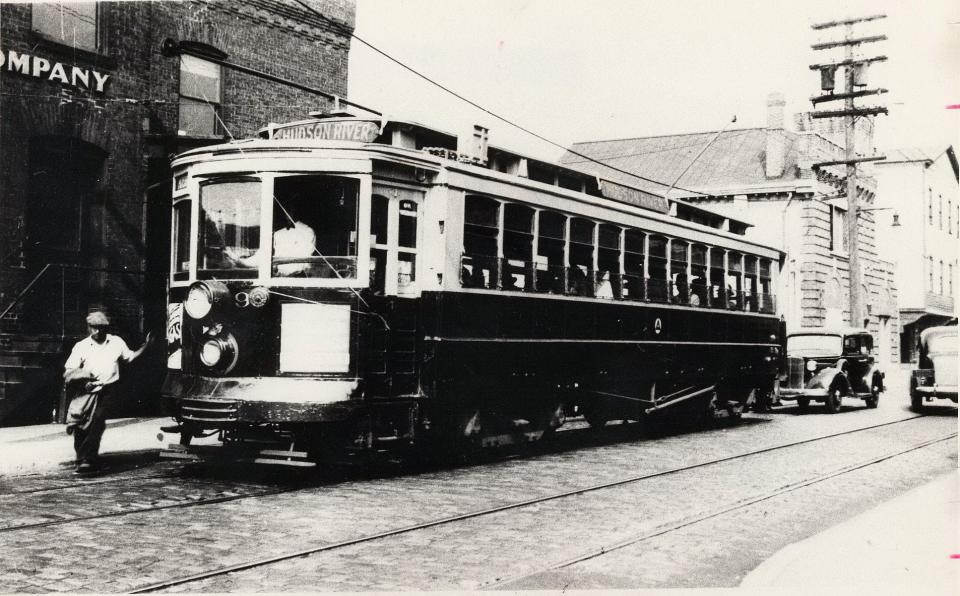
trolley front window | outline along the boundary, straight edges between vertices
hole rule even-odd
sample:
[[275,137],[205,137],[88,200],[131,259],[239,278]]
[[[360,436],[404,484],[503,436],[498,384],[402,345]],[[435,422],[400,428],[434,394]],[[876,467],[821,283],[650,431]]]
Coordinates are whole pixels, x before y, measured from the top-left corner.
[[241,180],[221,181],[205,184],[200,189],[200,222],[198,249],[198,279],[220,278],[245,279],[257,277],[258,255],[260,238],[261,183],[257,180]]
[[173,280],[179,281],[188,279],[190,264],[191,216],[191,200],[181,200],[173,206],[173,252],[172,256],[173,274]]
[[273,230],[273,254],[271,269],[272,277],[292,277],[354,279],[357,274],[358,204],[359,183],[356,179],[323,175],[297,175],[277,178],[274,185]]

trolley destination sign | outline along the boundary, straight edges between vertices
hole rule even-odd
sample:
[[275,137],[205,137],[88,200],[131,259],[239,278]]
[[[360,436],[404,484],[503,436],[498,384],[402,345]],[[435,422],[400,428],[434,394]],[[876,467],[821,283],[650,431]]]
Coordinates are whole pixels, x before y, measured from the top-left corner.
[[352,120],[329,120],[298,122],[271,127],[267,129],[268,139],[306,139],[348,141],[367,143],[373,142],[380,134],[380,120]]

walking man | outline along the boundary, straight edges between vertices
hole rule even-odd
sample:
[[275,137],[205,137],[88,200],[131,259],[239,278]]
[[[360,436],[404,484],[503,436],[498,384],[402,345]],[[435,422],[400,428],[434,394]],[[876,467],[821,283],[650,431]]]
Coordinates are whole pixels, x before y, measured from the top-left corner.
[[105,429],[106,413],[115,397],[115,384],[119,379],[119,364],[121,360],[131,362],[140,356],[152,342],[151,334],[147,333],[146,342],[137,350],[132,352],[121,337],[105,333],[110,321],[103,312],[96,311],[89,314],[86,320],[89,336],[76,344],[65,364],[64,381],[75,394],[69,406],[66,433],[73,434],[77,468],[78,473],[93,472],[98,466],[97,460],[101,439]]

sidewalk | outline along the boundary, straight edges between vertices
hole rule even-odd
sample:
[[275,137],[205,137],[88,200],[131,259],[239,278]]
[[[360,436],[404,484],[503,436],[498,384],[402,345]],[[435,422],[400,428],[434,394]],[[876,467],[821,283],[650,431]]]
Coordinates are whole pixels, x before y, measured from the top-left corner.
[[[66,434],[64,424],[47,424],[31,426],[0,428],[0,477],[42,473],[62,469],[72,469],[74,458],[73,437]],[[100,454],[108,460],[112,457],[128,457],[138,454],[155,454],[165,444],[156,439],[161,426],[172,421],[168,418],[128,418],[109,420],[101,445]]]
[[740,587],[758,590],[800,589],[816,593],[888,593],[911,594],[956,594],[960,589],[960,527],[957,520],[960,501],[960,471],[954,471],[810,538],[788,546],[775,554],[746,576]]

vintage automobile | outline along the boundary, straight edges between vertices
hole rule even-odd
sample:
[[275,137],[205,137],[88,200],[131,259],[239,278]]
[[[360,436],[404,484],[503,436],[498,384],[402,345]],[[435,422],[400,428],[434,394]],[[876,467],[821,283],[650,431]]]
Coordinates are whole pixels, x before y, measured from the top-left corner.
[[871,353],[873,346],[873,338],[866,329],[854,328],[831,329],[823,328],[809,328],[788,334],[786,348],[786,365],[779,379],[779,385],[776,389],[778,400],[796,400],[800,410],[806,410],[811,401],[824,402],[828,413],[837,413],[844,397],[863,399],[868,408],[877,408],[881,393],[884,389],[884,373],[879,370]]
[[956,404],[958,400],[958,378],[957,363],[958,349],[957,318],[944,326],[928,328],[921,333],[919,368],[913,371],[910,382],[911,408],[918,412],[923,409],[924,403],[937,399],[950,399]]

